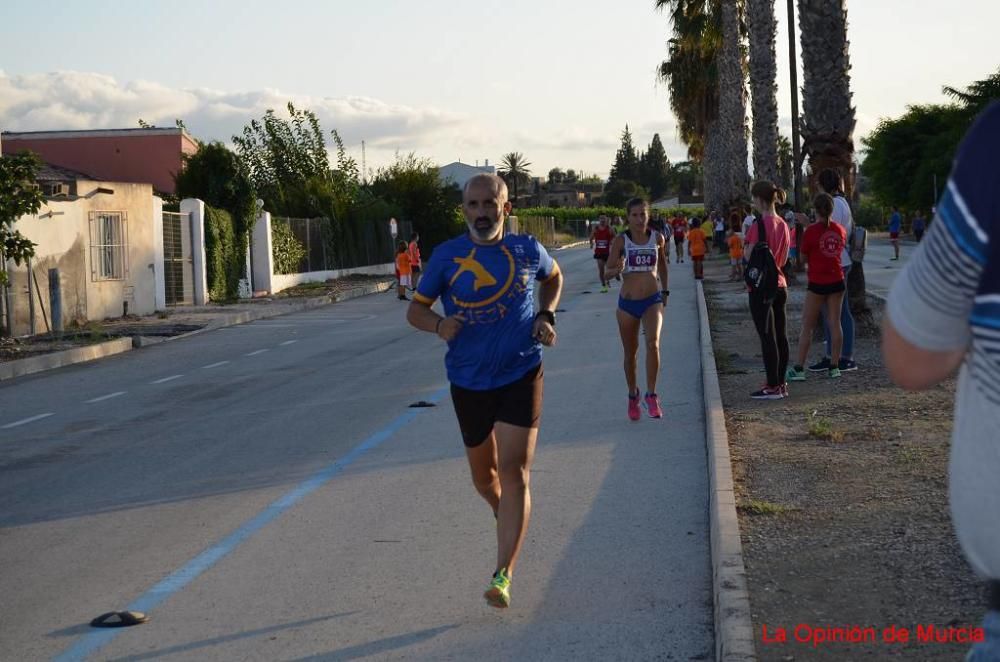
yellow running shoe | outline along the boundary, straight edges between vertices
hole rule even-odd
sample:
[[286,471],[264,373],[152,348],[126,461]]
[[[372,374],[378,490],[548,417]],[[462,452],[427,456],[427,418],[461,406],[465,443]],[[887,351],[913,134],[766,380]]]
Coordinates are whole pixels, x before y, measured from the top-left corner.
[[511,580],[505,567],[495,573],[488,588],[484,594],[484,597],[490,606],[497,608],[507,608],[510,604],[510,588]]

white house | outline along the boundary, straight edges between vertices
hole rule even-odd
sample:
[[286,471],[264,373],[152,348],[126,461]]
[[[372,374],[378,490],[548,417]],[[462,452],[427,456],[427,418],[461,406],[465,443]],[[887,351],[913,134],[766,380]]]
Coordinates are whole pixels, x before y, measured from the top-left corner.
[[476,175],[481,173],[496,174],[496,167],[489,164],[487,159],[484,166],[474,166],[457,161],[441,167],[438,169],[439,180],[443,183],[451,182],[457,185],[460,189],[464,187],[467,181]]

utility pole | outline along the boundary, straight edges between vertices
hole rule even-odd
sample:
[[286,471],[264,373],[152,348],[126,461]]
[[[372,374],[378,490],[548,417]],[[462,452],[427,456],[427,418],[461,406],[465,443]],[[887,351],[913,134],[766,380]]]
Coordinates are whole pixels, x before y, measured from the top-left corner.
[[792,117],[793,174],[794,190],[794,207],[801,212],[802,188],[802,160],[799,130],[799,110],[797,80],[797,62],[795,42],[795,25],[794,0],[787,0],[787,20],[789,47],[790,79],[791,89]]
[[362,140],[362,180],[364,184],[367,184],[366,154],[366,147],[365,142],[366,141]]

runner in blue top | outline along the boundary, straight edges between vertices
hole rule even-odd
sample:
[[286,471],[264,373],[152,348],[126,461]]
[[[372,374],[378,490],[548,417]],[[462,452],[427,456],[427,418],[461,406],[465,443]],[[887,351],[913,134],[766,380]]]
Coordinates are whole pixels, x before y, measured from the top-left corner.
[[[495,175],[479,174],[468,181],[463,192],[463,209],[469,233],[435,247],[406,315],[411,326],[436,334],[449,345],[445,360],[452,396],[475,487],[492,508],[497,520],[498,551],[496,569],[484,597],[494,607],[510,606],[510,580],[525,536],[530,513],[529,474],[538,432],[543,393],[542,346],[555,344],[555,309],[561,294],[562,277],[557,264],[535,238],[529,235],[504,235],[504,220],[511,210],[505,182]],[[539,312],[535,312],[532,280],[542,281],[538,289]],[[446,317],[442,317],[430,308],[440,297]]]

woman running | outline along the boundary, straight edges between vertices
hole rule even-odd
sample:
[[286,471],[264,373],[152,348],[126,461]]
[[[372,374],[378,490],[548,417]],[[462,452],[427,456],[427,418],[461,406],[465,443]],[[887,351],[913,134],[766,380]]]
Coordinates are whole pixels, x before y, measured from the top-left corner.
[[635,422],[641,418],[639,398],[640,394],[637,384],[637,359],[640,327],[644,330],[646,343],[646,391],[644,401],[650,418],[662,418],[662,412],[656,390],[659,367],[659,341],[663,312],[669,294],[667,261],[664,236],[648,227],[648,204],[640,198],[632,198],[627,204],[628,230],[616,237],[612,244],[604,277],[609,279],[620,274],[624,275],[618,303],[617,319],[624,352],[624,369],[628,390],[628,418]]

